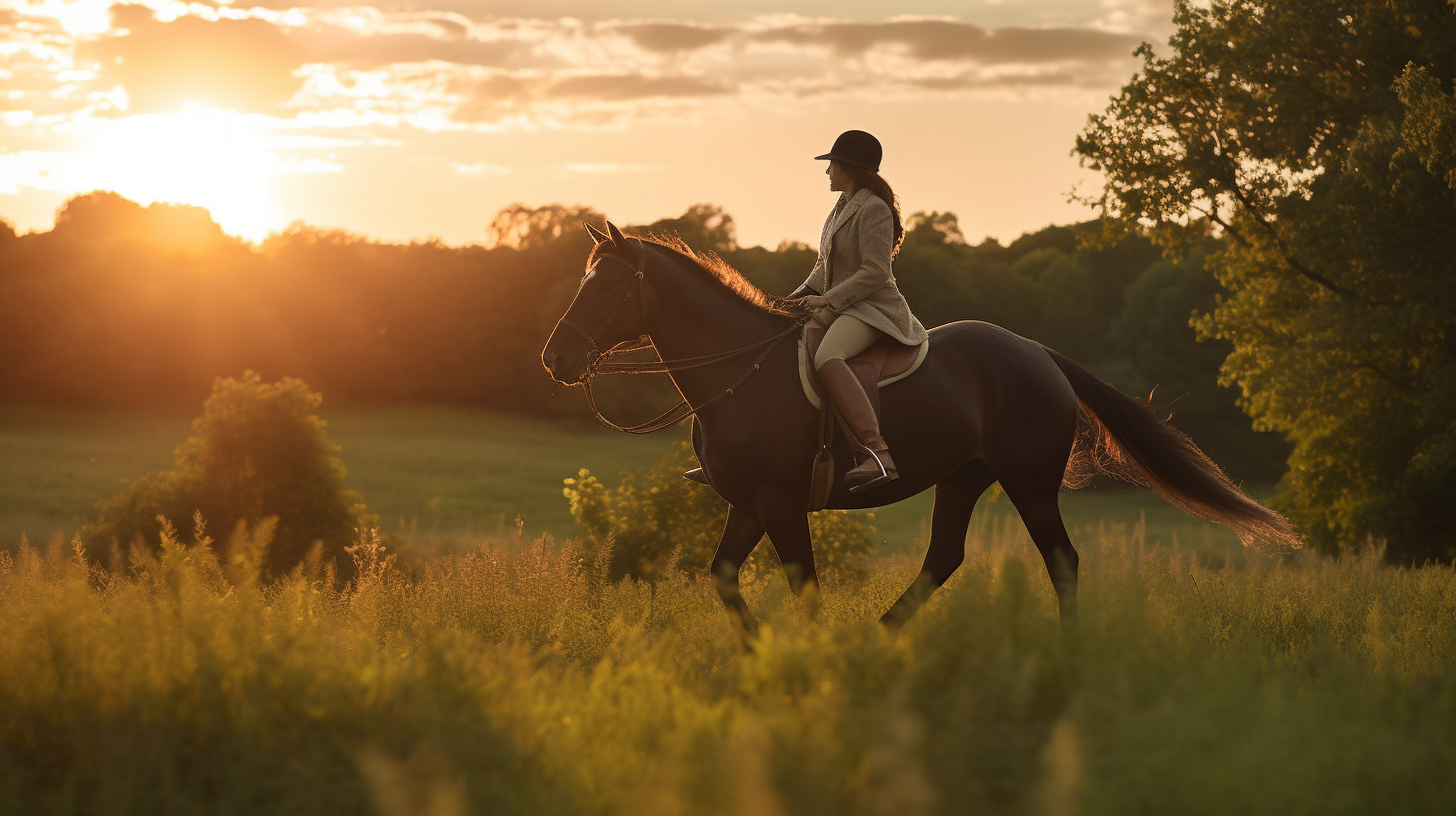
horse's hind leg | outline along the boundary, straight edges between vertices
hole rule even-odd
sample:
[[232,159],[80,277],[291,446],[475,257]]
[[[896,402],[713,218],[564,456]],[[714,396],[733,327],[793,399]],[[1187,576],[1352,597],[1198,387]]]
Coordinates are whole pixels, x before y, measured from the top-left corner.
[[1058,601],[1060,618],[1065,630],[1075,622],[1076,614],[1079,557],[1066,531],[1059,507],[1058,496],[1061,476],[1058,472],[1056,480],[1038,479],[1031,485],[1025,484],[1020,480],[1003,478],[1000,483],[1020,515],[1024,525],[1043,558]]
[[737,507],[730,507],[724,530],[710,568],[713,582],[722,602],[737,626],[746,643],[757,633],[757,624],[742,595],[739,579],[739,572],[743,563],[764,535],[764,527],[757,518]]
[[963,562],[967,530],[975,504],[995,479],[983,461],[970,463],[948,479],[935,487],[930,541],[922,568],[916,579],[881,619],[881,624],[896,629],[912,616],[934,591],[945,583]]

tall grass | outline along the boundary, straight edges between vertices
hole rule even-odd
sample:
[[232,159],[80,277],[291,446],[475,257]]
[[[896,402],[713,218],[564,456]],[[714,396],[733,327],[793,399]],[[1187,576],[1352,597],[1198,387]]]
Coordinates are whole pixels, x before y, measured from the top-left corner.
[[204,537],[167,534],[160,556],[102,569],[61,542],[0,558],[0,813],[885,814],[1448,813],[1456,784],[1456,576],[1449,567],[1393,570],[1368,557],[1335,561],[1303,555],[1280,561],[1145,543],[1141,529],[1084,531],[1082,617],[1073,637],[1062,637],[1044,570],[1017,527],[997,525],[948,586],[897,636],[874,623],[919,568],[908,556],[887,556],[826,576],[820,616],[813,622],[776,571],[762,570],[744,590],[766,627],[754,653],[742,653],[705,577],[677,572],[655,583],[612,582],[571,543],[526,539],[403,567],[368,534],[354,547],[358,579],[340,589],[315,565],[267,586],[256,577],[268,529],[241,532],[220,564]]

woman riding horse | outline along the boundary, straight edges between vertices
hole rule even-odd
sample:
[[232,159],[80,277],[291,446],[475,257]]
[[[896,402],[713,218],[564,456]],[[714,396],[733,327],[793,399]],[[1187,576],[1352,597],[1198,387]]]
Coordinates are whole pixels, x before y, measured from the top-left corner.
[[926,340],[926,330],[911,312],[893,277],[891,262],[903,241],[904,231],[895,194],[878,171],[883,153],[880,142],[868,132],[850,129],[837,138],[830,152],[815,158],[829,161],[830,190],[842,193],[821,231],[819,258],[807,279],[792,296],[828,329],[814,357],[814,365],[825,388],[858,443],[870,456],[844,476],[849,490],[857,492],[898,478],[898,473],[882,435],[874,406],[847,362],[886,334],[905,345],[918,345]]
[[[905,237],[898,202],[888,182],[878,173],[883,154],[881,143],[867,131],[849,130],[837,137],[830,152],[814,158],[830,161],[826,169],[832,191],[841,193],[821,231],[818,260],[805,281],[784,300],[809,313],[827,330],[812,361],[822,384],[866,457],[844,475],[845,486],[853,493],[895,480],[900,476],[883,437],[874,404],[847,362],[886,335],[911,347],[923,343],[928,335],[895,284],[891,263]],[[706,483],[700,468],[685,474],[686,478]]]

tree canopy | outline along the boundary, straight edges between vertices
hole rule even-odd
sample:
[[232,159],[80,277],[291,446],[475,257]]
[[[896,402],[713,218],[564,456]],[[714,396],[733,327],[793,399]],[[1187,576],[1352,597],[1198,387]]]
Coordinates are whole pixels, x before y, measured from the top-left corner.
[[1456,484],[1456,175],[1456,8],[1450,0],[1177,0],[1174,33],[1165,57],[1146,44],[1139,51],[1144,65],[1102,114],[1092,116],[1076,147],[1084,162],[1107,177],[1098,204],[1112,236],[1145,230],[1176,252],[1215,234],[1225,239],[1207,263],[1225,292],[1197,324],[1201,334],[1230,344],[1221,377],[1241,390],[1243,406],[1260,427],[1284,433],[1294,446],[1277,502],[1315,542],[1330,551],[1382,539],[1392,560],[1407,562],[1456,556],[1456,532],[1447,521],[1447,504]]

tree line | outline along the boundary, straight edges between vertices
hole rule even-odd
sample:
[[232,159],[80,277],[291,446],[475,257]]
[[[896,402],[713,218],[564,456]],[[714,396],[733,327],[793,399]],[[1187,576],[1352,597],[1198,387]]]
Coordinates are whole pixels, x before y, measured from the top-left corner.
[[[0,361],[0,391],[10,401],[116,407],[200,404],[216,378],[254,370],[269,379],[296,376],[337,404],[446,403],[569,418],[585,415],[573,391],[553,384],[539,365],[539,349],[574,292],[590,243],[580,224],[603,216],[583,206],[509,207],[492,220],[487,245],[385,244],[352,234],[297,225],[254,246],[229,236],[200,208],[160,204],[146,206],[99,191],[68,200],[50,231],[22,235],[0,228],[0,341],[9,352]],[[1081,246],[1095,225],[1049,227],[1004,246],[992,240],[970,246],[951,213],[914,213],[895,269],[903,292],[927,326],[970,317],[994,322],[1066,352],[1133,394],[1149,394],[1232,471],[1253,479],[1277,477],[1283,453],[1277,438],[1256,434],[1216,375],[1227,348],[1196,342],[1188,320],[1211,306],[1217,287],[1198,256],[1166,261],[1147,239],[1131,236],[1103,250]],[[813,248],[789,241],[773,249],[738,246],[731,215],[705,203],[638,229],[681,236],[693,248],[716,252],[768,292],[779,295],[795,288],[815,261]]]

